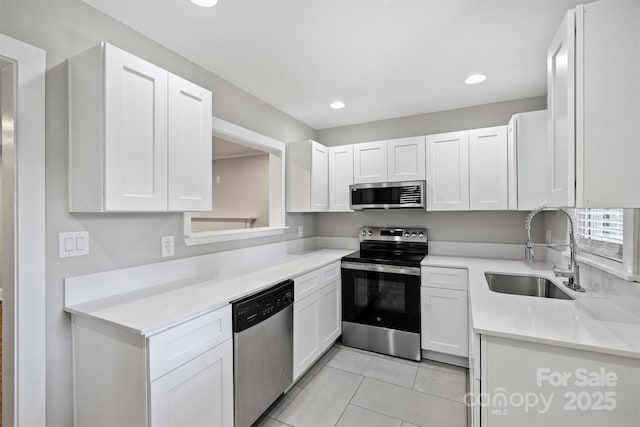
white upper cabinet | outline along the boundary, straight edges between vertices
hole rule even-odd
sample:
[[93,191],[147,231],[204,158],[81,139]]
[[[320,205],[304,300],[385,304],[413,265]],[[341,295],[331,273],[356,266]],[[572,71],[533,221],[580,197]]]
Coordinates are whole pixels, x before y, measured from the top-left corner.
[[388,141],[387,147],[388,151],[388,174],[387,181],[391,182],[425,180],[425,136],[419,136],[392,140]]
[[[158,67],[119,49],[106,45],[104,51],[104,121],[105,157],[104,161],[105,183],[105,210],[124,211],[147,210],[153,211],[166,210],[167,186],[167,72]],[[74,139],[74,145],[86,142]],[[97,90],[101,90],[101,85],[96,85]]]
[[575,11],[569,10],[563,20],[548,49],[547,56],[548,115],[547,162],[548,173],[547,196],[548,202],[553,206],[575,206],[575,194],[574,190],[575,180],[575,84]]
[[[210,210],[212,195],[203,188],[210,179],[211,157],[204,157],[206,141],[211,145],[211,93],[203,89],[170,75],[167,71],[109,44],[101,44],[69,60],[69,210],[73,212],[162,211],[173,210]],[[203,100],[198,106],[187,105],[185,96],[196,95]],[[170,93],[170,87],[175,87],[185,93]],[[180,157],[175,159],[169,157],[179,151]],[[198,203],[186,205],[194,198],[198,199]],[[191,188],[199,179],[204,183]]]
[[311,160],[312,164],[311,185],[311,211],[324,211],[328,210],[328,172],[329,152],[328,148],[314,141],[312,144],[312,153]]
[[287,191],[287,212],[320,212],[328,210],[329,198],[329,152],[328,148],[312,140],[308,140],[287,144],[287,151],[286,185]]
[[353,182],[353,145],[339,146],[329,147],[329,211],[350,211],[350,191],[349,187]]
[[556,207],[633,208],[640,207],[640,143],[640,96],[640,1],[597,1],[586,4],[568,12],[549,47],[547,57],[548,93],[548,118],[547,191],[549,204]]
[[388,158],[387,147],[387,141],[378,141],[374,142],[361,143],[353,145],[354,167],[354,183],[368,183],[387,182],[388,175],[387,156]]
[[[508,125],[509,161],[509,209],[526,210],[532,210],[547,204],[546,197],[546,162],[547,114],[546,110],[515,114]],[[517,194],[516,205],[512,205],[512,196]]]
[[169,74],[169,118],[168,161],[169,193],[168,198],[170,211],[210,211],[212,207],[212,162],[201,159],[212,159],[211,114],[212,108],[211,92],[173,74]]
[[469,131],[469,176],[470,188],[469,193],[471,210],[506,210],[508,206],[508,180],[507,147],[507,131],[506,126],[499,126],[490,128],[478,129]]
[[426,174],[427,196],[427,211],[469,210],[469,131],[462,131],[426,136]]
[[510,120],[507,126],[507,143],[508,165],[508,210],[518,210],[518,187],[517,164],[517,147],[515,139],[516,125],[516,114]]

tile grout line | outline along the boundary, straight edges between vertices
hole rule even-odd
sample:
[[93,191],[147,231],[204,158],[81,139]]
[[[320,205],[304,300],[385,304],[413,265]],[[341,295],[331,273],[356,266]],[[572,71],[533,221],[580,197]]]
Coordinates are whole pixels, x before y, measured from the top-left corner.
[[295,427],[291,425],[283,422],[284,421],[281,421],[276,418],[271,417],[267,415],[266,418],[268,418],[275,421],[280,423],[286,426],[291,427]]
[[350,405],[369,411],[388,418],[392,418],[392,419],[401,421],[401,425],[402,425],[403,419],[396,418],[387,414],[359,405],[358,404],[350,403]]
[[[464,402],[462,402],[449,398],[424,391],[418,390],[401,385],[392,383],[375,378],[364,375],[363,374],[350,371],[340,368],[326,364],[325,367],[329,367],[333,369],[353,375],[357,375],[384,383],[385,384],[391,385],[403,388],[407,390],[413,391],[442,399],[465,406],[466,406]],[[414,387],[415,385],[415,381],[417,378],[417,372],[414,381]]]
[[[362,376],[361,380],[349,401],[343,410],[338,419],[334,425],[334,427],[337,425],[351,403],[353,399],[357,393],[365,379],[367,378],[366,376]],[[341,372],[345,372],[347,371],[343,371]]]

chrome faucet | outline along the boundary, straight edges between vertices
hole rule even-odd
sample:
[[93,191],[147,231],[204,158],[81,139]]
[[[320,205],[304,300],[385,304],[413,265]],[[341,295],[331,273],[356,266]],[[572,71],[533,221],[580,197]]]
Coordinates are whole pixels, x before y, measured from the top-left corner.
[[[549,208],[546,206],[542,206],[530,212],[525,222],[525,227],[527,231],[527,241],[525,247],[525,258],[528,263],[534,262],[534,246],[543,246],[547,247],[562,246],[568,246],[570,251],[570,263],[567,270],[557,268],[553,265],[553,271],[556,277],[563,277],[568,279],[562,283],[570,289],[577,292],[586,292],[580,285],[580,281],[579,266],[576,260],[576,249],[577,249],[574,231],[574,225],[572,217],[565,210],[557,208]],[[568,218],[570,227],[569,236],[569,244],[550,244],[532,243],[530,233],[532,219],[543,210],[555,210],[564,213]]]

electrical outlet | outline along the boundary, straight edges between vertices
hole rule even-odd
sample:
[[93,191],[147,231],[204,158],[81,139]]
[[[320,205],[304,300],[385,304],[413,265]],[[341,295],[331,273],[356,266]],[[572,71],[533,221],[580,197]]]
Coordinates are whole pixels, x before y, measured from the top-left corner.
[[216,184],[220,184],[221,182],[221,176],[216,176],[215,180]]
[[300,238],[304,236],[304,229],[303,225],[299,225],[298,228],[298,237],[300,237]]
[[552,238],[551,229],[546,229],[545,234],[545,243],[550,244]]
[[164,236],[162,237],[161,238],[161,243],[162,257],[166,257],[173,256],[175,252],[174,241],[174,236]]

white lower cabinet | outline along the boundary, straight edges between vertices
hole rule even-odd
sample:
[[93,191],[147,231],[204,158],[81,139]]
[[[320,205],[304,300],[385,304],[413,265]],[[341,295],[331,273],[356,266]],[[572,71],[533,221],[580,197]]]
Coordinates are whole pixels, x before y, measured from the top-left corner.
[[[293,377],[295,382],[310,367],[315,363],[318,359],[333,343],[341,334],[342,315],[341,310],[341,276],[335,274],[337,268],[338,272],[340,263],[338,262],[302,276],[306,278],[311,274],[317,275],[321,288],[299,300],[294,300],[293,319],[294,336],[293,341],[294,350],[293,355]],[[299,286],[294,277],[294,287]],[[296,296],[302,294],[295,291]]]
[[458,290],[421,287],[421,299],[422,315],[421,319],[422,337],[422,348],[430,350],[464,357],[468,357],[467,292]]
[[468,349],[469,345],[467,274],[466,270],[449,268],[422,267],[421,306],[421,345],[422,349],[456,356],[467,357],[469,353]]
[[474,416],[474,426],[490,427],[577,426],[585,427],[606,426],[637,426],[640,419],[640,407],[637,402],[640,391],[640,360],[608,354],[487,335],[481,335],[480,344],[481,375],[480,384],[481,393],[474,396],[474,403],[478,406],[477,399],[481,398],[480,417]]
[[294,360],[293,374],[294,380],[302,374],[315,360],[320,351],[320,293],[316,292],[302,301],[294,303],[293,317],[294,317],[294,347],[293,362]]
[[72,316],[74,378],[75,426],[105,427],[112,426],[233,426],[233,345],[231,325],[231,305],[222,308],[205,314],[148,337],[135,332],[84,316]]
[[151,426],[156,427],[185,426],[233,426],[233,340],[229,339],[223,343],[151,383],[150,397],[151,417]]
[[325,349],[333,343],[341,334],[341,284],[340,280],[336,280],[320,290],[320,346]]

